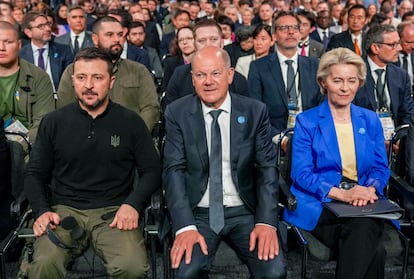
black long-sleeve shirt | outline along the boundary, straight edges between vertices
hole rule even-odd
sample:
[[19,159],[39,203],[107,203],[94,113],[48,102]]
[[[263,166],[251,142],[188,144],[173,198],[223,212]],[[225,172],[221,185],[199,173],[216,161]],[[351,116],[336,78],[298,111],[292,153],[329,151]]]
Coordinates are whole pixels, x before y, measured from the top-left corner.
[[[160,185],[160,162],[159,157],[154,147],[151,136],[143,120],[135,113],[117,104],[110,102],[106,111],[94,119],[76,103],[71,104],[45,116],[40,125],[36,142],[32,150],[26,172],[25,183],[25,191],[36,216],[50,210],[50,206],[57,204],[67,205],[79,209],[91,209],[124,204],[129,204],[139,211],[144,207],[145,202]],[[138,187],[133,188],[135,169],[138,169],[139,179]],[[51,197],[47,196],[50,191]]]

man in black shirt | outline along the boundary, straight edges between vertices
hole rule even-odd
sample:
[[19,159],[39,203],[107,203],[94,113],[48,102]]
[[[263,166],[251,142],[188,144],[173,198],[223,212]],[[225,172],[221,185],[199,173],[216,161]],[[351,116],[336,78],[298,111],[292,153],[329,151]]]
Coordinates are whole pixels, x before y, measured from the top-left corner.
[[[154,148],[151,137],[143,121],[136,113],[110,101],[108,93],[115,80],[112,71],[113,64],[109,55],[96,48],[89,48],[78,51],[74,64],[73,85],[78,100],[46,116],[39,127],[38,137],[32,151],[25,180],[25,191],[33,209],[35,220],[33,227],[36,237],[33,260],[29,268],[29,278],[64,278],[67,264],[71,256],[84,249],[86,240],[91,242],[97,255],[103,259],[108,273],[112,278],[138,278],[145,277],[148,266],[144,242],[138,227],[139,211],[144,208],[144,203],[160,185],[160,169],[159,158]],[[73,231],[67,230],[64,221],[67,216],[73,217],[86,236],[75,238]],[[56,234],[67,249],[59,247],[50,240],[51,229]],[[136,169],[139,176],[138,187],[133,187]],[[45,185],[50,185],[48,190]]]

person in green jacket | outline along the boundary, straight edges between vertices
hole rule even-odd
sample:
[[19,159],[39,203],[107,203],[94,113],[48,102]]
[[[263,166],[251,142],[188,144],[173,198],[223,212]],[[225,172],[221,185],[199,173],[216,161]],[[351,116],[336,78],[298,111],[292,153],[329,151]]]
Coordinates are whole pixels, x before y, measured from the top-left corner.
[[[92,39],[96,47],[105,51],[111,55],[114,65],[114,75],[116,78],[114,85],[110,91],[111,100],[139,114],[143,119],[150,132],[158,120],[160,107],[158,97],[154,83],[150,73],[145,66],[136,62],[119,58],[123,50],[124,39],[122,25],[113,17],[106,16],[96,21],[93,26],[93,32]],[[74,102],[76,98],[72,80],[73,70],[73,64],[68,66],[62,76],[58,90],[58,99],[57,104],[58,108]]]
[[33,141],[35,140],[38,126],[43,116],[55,108],[55,102],[53,96],[53,88],[50,80],[48,76],[44,71],[24,60],[19,58],[19,51],[21,44],[16,27],[8,22],[0,21],[0,117],[5,121],[5,128],[18,121],[27,129],[29,138]]

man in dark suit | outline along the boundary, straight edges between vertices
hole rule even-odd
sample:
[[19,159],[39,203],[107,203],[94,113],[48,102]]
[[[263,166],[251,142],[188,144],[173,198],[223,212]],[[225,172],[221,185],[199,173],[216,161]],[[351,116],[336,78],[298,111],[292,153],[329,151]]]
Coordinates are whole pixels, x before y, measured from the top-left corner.
[[414,111],[414,104],[411,95],[410,80],[407,72],[393,64],[398,60],[399,51],[401,50],[400,39],[394,26],[387,24],[383,25],[372,26],[367,32],[364,40],[364,44],[368,55],[366,60],[367,70],[367,74],[366,83],[358,91],[354,100],[355,104],[372,110],[378,113],[383,125],[385,139],[389,140],[394,128],[400,125],[409,123],[410,116]]
[[150,69],[150,65],[148,53],[145,49],[138,48],[131,44],[127,41],[128,29],[132,21],[132,17],[127,11],[119,9],[109,10],[108,15],[118,20],[121,24],[123,28],[123,38],[122,40],[123,50],[121,54],[121,58],[131,60],[142,64],[148,68],[146,69]]
[[68,13],[67,20],[70,30],[70,31],[61,36],[55,38],[54,42],[62,44],[67,45],[71,48],[74,57],[77,52],[81,49],[94,46],[92,40],[92,33],[86,30],[86,13],[81,6],[74,6],[69,9]]
[[330,40],[335,33],[330,30],[331,21],[331,17],[329,11],[327,10],[323,10],[318,12],[316,20],[316,27],[314,31],[310,33],[309,37],[314,40],[318,42],[323,44],[324,48],[325,49],[326,49],[328,45]]
[[414,23],[410,21],[406,21],[399,24],[397,28],[398,33],[400,38],[401,48],[402,48],[399,55],[399,58],[395,64],[405,70],[408,74],[410,78],[411,84],[411,91],[413,94],[414,90],[413,85],[414,85],[413,81],[414,69],[414,57],[413,53],[414,49]]
[[310,11],[300,10],[297,14],[300,21],[300,33],[301,37],[298,46],[298,51],[301,56],[306,56],[311,57],[320,58],[324,52],[324,48],[323,44],[315,40],[311,39],[309,34],[314,27],[316,22],[314,14]]
[[166,124],[166,141],[164,153],[163,178],[166,200],[175,236],[171,251],[171,262],[177,278],[207,278],[210,266],[221,240],[226,241],[236,252],[249,269],[252,278],[286,278],[286,266],[277,232],[277,214],[278,182],[276,164],[276,150],[271,141],[270,126],[266,107],[262,103],[229,92],[228,86],[232,80],[234,69],[230,67],[230,59],[227,53],[219,47],[209,46],[197,52],[193,61],[192,72],[192,79],[197,95],[187,96],[168,106],[165,114]]
[[[163,108],[170,103],[186,95],[193,94],[195,93],[191,78],[191,64],[183,65],[176,68],[167,86],[167,92],[162,104]],[[196,23],[193,30],[196,50],[199,50],[207,46],[214,46],[223,48],[222,35],[220,27],[217,22],[211,19],[204,19]],[[246,79],[236,71],[235,73],[233,81],[229,87],[231,91],[241,95],[248,96],[248,89]]]
[[272,124],[272,136],[275,143],[279,142],[279,133],[288,127],[293,127],[296,115],[300,112],[318,105],[323,99],[316,81],[316,74],[319,62],[318,59],[298,55],[297,49],[299,37],[299,27],[300,21],[298,17],[291,12],[279,12],[274,21],[275,30],[273,35],[277,42],[276,51],[261,59],[254,61],[250,66],[248,81],[250,96],[265,103],[269,111],[271,126]]
[[64,45],[57,43],[51,41],[51,23],[48,22],[47,18],[44,14],[37,12],[29,12],[23,17],[22,28],[31,41],[30,43],[21,48],[19,56],[24,59],[32,63],[46,71],[51,78],[55,92],[57,89],[63,72],[69,64],[73,62],[73,55],[69,46]]
[[362,45],[363,37],[363,29],[366,23],[367,19],[367,11],[363,5],[358,4],[352,6],[348,11],[348,20],[347,18],[348,26],[348,31],[344,31],[340,33],[334,35],[331,39],[328,45],[327,50],[339,47],[343,47],[347,48],[364,57],[366,56],[365,49]]

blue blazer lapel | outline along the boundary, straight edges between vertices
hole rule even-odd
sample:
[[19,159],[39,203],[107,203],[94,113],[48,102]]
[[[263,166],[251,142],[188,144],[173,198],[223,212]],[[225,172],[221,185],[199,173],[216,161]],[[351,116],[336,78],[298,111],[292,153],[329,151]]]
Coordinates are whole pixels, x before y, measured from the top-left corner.
[[326,146],[326,149],[331,155],[334,159],[338,169],[342,170],[342,166],[338,143],[337,140],[336,132],[333,119],[331,115],[331,112],[327,101],[324,101],[319,108],[319,128]]
[[205,123],[202,109],[200,101],[197,95],[192,97],[191,102],[191,109],[189,110],[188,117],[187,121],[191,131],[194,138],[195,143],[197,147],[197,151],[199,152],[200,160],[202,162],[203,168],[208,168],[209,164],[208,150],[205,129]]
[[[280,96],[280,97],[287,109],[288,105],[288,101],[285,87],[284,86],[283,76],[281,72],[280,62],[279,61],[276,52],[269,54],[268,67],[267,72],[271,72],[271,77],[274,81],[276,91],[275,94]],[[275,96],[276,98],[279,96]],[[277,79],[280,78],[281,80]]]

